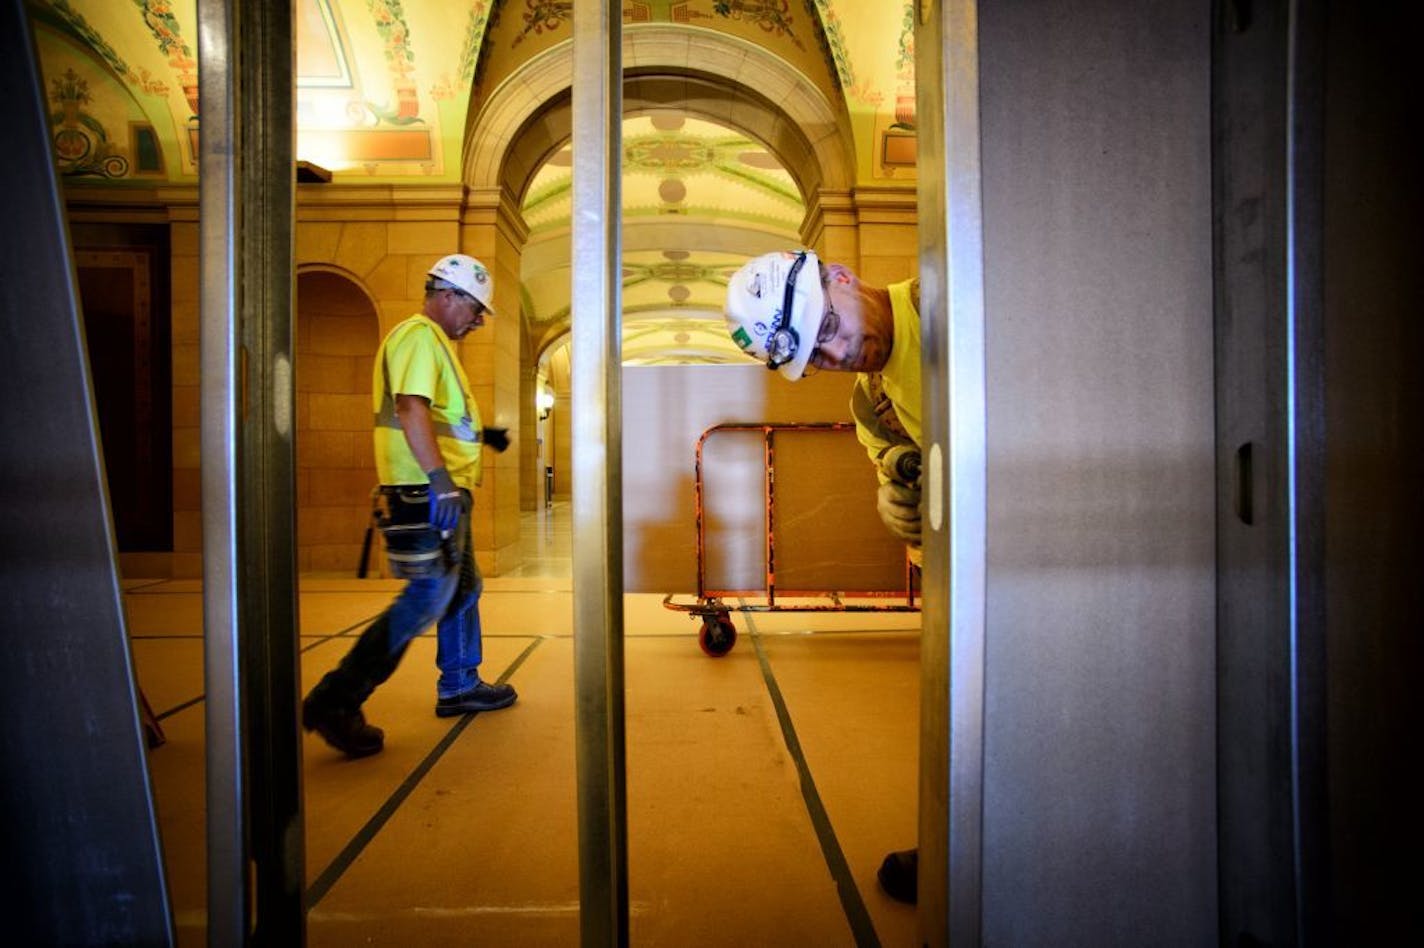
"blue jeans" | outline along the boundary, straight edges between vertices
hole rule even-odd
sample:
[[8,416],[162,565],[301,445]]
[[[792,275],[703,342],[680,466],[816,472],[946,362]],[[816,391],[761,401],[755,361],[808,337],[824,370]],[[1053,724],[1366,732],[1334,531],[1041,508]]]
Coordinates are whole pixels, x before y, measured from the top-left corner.
[[478,667],[482,659],[482,634],[478,605],[484,584],[472,551],[470,519],[472,503],[469,493],[464,491],[464,509],[457,527],[445,540],[438,570],[427,576],[409,579],[392,604],[369,625],[339,664],[308,694],[307,703],[347,713],[356,711],[395,670],[410,641],[432,624],[437,623],[437,698],[452,697],[473,689],[478,681]]
[[398,658],[410,641],[433,622],[437,624],[437,666],[440,672],[437,688],[437,698],[454,697],[474,688],[478,680],[478,667],[482,659],[482,634],[479,610],[483,581],[471,549],[470,498],[466,491],[465,511],[451,537],[447,539],[447,568],[438,575],[409,580],[384,615],[388,623],[387,649]]

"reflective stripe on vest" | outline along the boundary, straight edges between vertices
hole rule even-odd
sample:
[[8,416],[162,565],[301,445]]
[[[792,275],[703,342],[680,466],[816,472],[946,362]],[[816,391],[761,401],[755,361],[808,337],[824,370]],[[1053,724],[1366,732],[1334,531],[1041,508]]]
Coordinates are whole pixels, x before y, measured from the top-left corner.
[[[431,418],[432,429],[436,436],[443,436],[457,441],[477,444],[482,442],[482,432],[473,427],[471,418],[466,414],[459,425],[454,425]],[[403,431],[388,387],[383,397],[381,410],[374,415],[374,425]]]

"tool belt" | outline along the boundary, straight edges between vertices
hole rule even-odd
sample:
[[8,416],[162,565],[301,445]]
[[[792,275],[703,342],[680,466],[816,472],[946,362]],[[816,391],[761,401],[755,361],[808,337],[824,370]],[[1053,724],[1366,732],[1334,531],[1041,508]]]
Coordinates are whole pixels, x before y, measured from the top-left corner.
[[373,494],[373,515],[385,541],[390,574],[395,578],[416,579],[437,576],[451,569],[458,560],[458,552],[453,533],[445,535],[429,522],[429,490],[427,485],[407,485],[403,486],[380,486]]

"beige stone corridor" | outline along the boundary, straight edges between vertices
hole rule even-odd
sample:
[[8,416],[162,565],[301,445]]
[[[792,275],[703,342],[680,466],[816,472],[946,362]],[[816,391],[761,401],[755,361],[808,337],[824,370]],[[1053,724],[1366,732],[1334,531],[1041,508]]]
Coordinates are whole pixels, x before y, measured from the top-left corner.
[[[916,916],[878,891],[873,873],[885,851],[914,842],[919,664],[917,613],[733,614],[741,637],[729,656],[711,660],[697,647],[697,622],[666,608],[655,593],[625,599],[631,936],[637,946],[851,945],[868,930],[883,945],[912,945]],[[526,575],[489,578],[483,602],[487,677],[512,681],[521,699],[507,711],[443,720],[433,715],[433,633],[417,638],[397,673],[367,704],[368,716],[386,730],[386,751],[373,758],[349,762],[308,734],[303,752],[309,945],[573,945],[579,938],[570,578],[567,573],[566,504],[552,514],[525,514]],[[149,759],[180,945],[202,945],[205,924],[201,598],[197,580],[125,581],[136,670],[168,739]],[[306,577],[299,588],[303,679],[308,683],[330,666],[399,587],[396,581]],[[777,718],[780,701],[796,747]]]

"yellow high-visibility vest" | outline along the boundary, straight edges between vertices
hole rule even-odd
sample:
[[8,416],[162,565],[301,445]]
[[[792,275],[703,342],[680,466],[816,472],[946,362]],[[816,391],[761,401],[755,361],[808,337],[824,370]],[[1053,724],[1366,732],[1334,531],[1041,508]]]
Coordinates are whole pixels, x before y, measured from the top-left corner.
[[482,480],[482,422],[469,382],[455,354],[453,343],[436,322],[418,313],[395,326],[384,339],[374,361],[372,383],[374,417],[373,442],[378,477],[384,485],[425,484],[429,480],[412,453],[395,410],[395,395],[415,395],[428,399],[438,449],[454,483],[472,491]]

